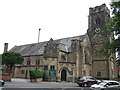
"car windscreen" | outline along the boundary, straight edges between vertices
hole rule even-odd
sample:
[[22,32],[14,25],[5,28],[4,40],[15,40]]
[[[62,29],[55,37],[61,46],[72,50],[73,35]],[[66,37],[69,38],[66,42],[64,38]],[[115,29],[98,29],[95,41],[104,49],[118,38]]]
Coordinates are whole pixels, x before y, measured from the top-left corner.
[[86,77],[86,79],[90,79],[95,80],[95,78],[91,77]]
[[98,85],[103,86],[107,84],[107,82],[102,82],[98,83]]

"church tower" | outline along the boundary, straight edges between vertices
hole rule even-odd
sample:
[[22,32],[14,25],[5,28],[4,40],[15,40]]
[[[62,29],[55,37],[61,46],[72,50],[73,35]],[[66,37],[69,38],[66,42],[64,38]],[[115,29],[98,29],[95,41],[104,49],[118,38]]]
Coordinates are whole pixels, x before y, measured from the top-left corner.
[[[102,48],[102,44],[107,41],[110,41],[110,37],[111,37],[110,33],[106,32],[101,32],[105,30],[106,30],[106,25],[109,21],[110,17],[110,12],[108,8],[107,8],[105,4],[100,5],[102,6],[97,6],[93,8],[89,8],[89,15],[88,26],[88,30],[87,32],[91,43],[92,53],[92,71],[91,69],[92,76],[97,77],[95,78],[99,78],[106,79],[115,78],[115,75],[113,74],[115,69],[114,66],[114,62],[110,62],[110,58],[109,56],[101,55],[98,53],[101,48]],[[107,68],[111,65],[113,65],[113,67],[111,68]]]
[[89,8],[89,13],[88,28],[88,34],[91,39],[93,45],[94,44],[97,42],[93,40],[93,39],[95,35],[104,34],[106,35],[106,33],[102,33],[99,31],[103,30],[102,31],[106,29],[105,26],[109,21],[110,17],[110,12],[108,8],[107,8],[105,4],[100,5],[102,6],[97,6],[93,8]]
[[88,35],[90,39],[93,50],[92,52],[93,54],[93,59],[97,59],[102,57],[96,56],[96,54],[99,48],[102,43],[109,40],[109,36],[107,35],[110,35],[106,32],[101,32],[105,30],[106,30],[106,25],[109,21],[110,17],[110,12],[108,8],[107,8],[105,4],[100,5],[102,6],[97,6],[94,8],[89,8],[89,14],[88,27],[89,25],[88,30]]

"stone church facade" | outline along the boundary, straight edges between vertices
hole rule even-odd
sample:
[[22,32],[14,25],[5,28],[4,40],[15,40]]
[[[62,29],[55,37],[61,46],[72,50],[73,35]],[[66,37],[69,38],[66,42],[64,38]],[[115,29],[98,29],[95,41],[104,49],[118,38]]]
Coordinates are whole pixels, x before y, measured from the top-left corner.
[[58,80],[65,81],[74,81],[76,77],[88,76],[92,76],[101,79],[113,79],[117,78],[118,74],[117,72],[118,72],[117,66],[115,60],[115,54],[111,54],[110,56],[99,55],[97,54],[101,47],[102,47],[102,43],[106,41],[110,41],[113,37],[113,34],[104,32],[100,32],[104,30],[105,30],[105,26],[108,22],[110,17],[110,13],[108,9],[105,4],[102,4],[102,5],[94,7],[95,8],[89,8],[88,27],[87,33],[84,35],[77,36],[59,39],[57,40],[53,40],[52,37],[49,41],[32,44],[23,45],[19,46],[15,46],[9,51],[21,53],[24,58],[24,60],[23,64],[19,65],[15,65],[13,76],[17,78],[17,77],[22,78],[29,78],[29,70],[32,69],[44,69],[45,73],[44,80],[49,81],[54,81]]

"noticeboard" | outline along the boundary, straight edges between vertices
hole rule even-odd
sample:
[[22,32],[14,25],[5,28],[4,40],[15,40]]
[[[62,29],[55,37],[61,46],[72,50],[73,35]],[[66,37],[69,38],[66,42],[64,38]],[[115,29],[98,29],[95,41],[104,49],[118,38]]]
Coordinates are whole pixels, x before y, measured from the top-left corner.
[[72,75],[73,75],[73,71],[69,71],[69,74]]
[[49,76],[53,76],[52,77],[56,76],[56,70],[49,70]]

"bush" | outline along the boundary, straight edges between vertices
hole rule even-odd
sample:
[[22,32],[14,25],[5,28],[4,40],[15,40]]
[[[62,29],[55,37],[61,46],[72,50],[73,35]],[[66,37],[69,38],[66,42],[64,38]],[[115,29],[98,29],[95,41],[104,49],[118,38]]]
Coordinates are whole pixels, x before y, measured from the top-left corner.
[[30,71],[29,69],[30,79],[43,78],[44,74],[44,70],[40,69],[31,69]]

